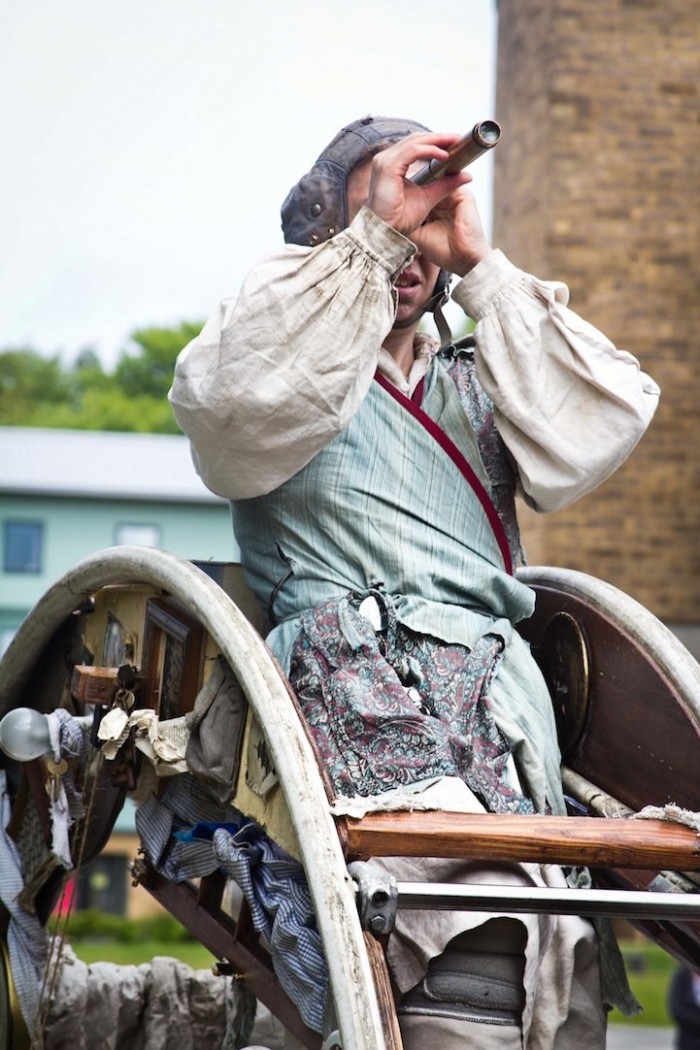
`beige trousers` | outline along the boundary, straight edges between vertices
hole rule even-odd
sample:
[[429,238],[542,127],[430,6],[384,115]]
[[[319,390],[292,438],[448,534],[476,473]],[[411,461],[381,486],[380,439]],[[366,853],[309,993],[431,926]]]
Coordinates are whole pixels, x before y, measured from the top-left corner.
[[[451,1050],[455,1048],[536,1050],[604,1050],[606,1039],[606,1015],[601,998],[597,940],[591,923],[578,917],[533,915],[511,915],[525,926],[527,937],[524,974],[525,1004],[521,1026],[399,1016],[406,1050]],[[394,982],[403,995],[423,978],[430,959],[440,954],[452,938],[495,917],[492,913],[422,911],[398,912],[395,931],[389,941],[387,957]],[[391,858],[381,862],[400,881],[426,881],[507,885],[565,887],[564,875],[558,867],[517,864],[489,865],[474,863]]]

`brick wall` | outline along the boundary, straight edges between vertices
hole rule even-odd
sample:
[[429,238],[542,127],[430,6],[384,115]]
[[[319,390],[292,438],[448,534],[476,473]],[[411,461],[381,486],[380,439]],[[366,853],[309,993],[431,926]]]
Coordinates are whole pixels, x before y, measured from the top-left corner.
[[662,388],[662,403],[648,433],[620,472],[594,493],[567,510],[546,517],[525,512],[522,518],[530,563],[562,565],[600,576],[631,594],[667,622],[700,623],[700,249],[698,95],[700,64],[700,0],[500,0],[496,117],[504,125],[494,164],[494,240],[517,264],[545,278],[562,278],[571,288],[573,307],[621,346],[632,351]]

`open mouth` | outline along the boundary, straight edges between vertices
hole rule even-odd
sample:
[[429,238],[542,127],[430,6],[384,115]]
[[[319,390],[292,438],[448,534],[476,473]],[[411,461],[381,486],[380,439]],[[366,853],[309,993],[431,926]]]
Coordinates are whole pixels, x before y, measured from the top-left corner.
[[395,283],[395,288],[411,288],[420,284],[420,278],[416,275],[411,273],[403,272],[398,277]]

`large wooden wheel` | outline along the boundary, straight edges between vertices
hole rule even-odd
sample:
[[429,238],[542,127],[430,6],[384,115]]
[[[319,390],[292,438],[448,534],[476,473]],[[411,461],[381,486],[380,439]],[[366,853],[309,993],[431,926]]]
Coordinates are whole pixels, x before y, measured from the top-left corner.
[[[292,702],[285,681],[261,637],[231,598],[203,571],[191,563],[150,548],[120,547],[102,551],[82,561],[48,590],[19,629],[0,666],[0,716],[16,706],[37,706],[46,711],[58,702],[66,672],[57,674],[79,612],[100,591],[121,586],[148,585],[154,593],[176,601],[203,627],[239,681],[257,723],[264,729],[266,743],[280,782],[309,885],[328,964],[335,1018],[344,1046],[362,1050],[381,1050],[386,1046],[385,1029],[352,886],[314,753]],[[226,958],[227,931],[213,921],[207,922],[203,908],[172,886],[162,894],[173,914],[199,921],[203,939],[219,957]],[[253,992],[263,999],[272,994],[264,982],[252,980]]]

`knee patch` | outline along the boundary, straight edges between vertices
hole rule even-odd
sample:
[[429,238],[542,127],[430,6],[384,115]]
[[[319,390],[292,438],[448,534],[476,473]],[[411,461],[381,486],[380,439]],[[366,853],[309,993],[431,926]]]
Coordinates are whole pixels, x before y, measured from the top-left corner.
[[443,953],[431,961],[425,977],[403,997],[398,1009],[400,1015],[416,1014],[511,1026],[520,1023],[525,1000],[523,980],[527,934],[523,923],[513,919],[496,917],[476,929],[460,935],[449,942]]

